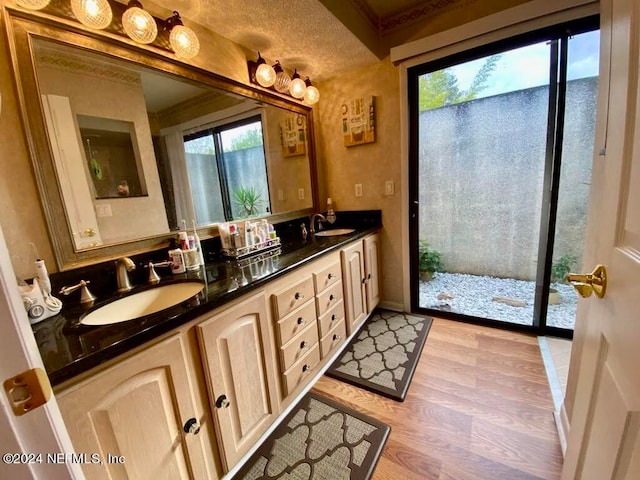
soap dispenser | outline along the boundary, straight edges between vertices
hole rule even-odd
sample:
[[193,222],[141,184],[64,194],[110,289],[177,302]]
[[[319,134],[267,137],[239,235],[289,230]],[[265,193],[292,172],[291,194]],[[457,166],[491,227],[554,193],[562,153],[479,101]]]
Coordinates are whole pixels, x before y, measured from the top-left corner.
[[332,198],[328,197],[330,198],[327,198],[327,210],[326,219],[329,223],[333,224],[336,220],[336,215],[333,206]]

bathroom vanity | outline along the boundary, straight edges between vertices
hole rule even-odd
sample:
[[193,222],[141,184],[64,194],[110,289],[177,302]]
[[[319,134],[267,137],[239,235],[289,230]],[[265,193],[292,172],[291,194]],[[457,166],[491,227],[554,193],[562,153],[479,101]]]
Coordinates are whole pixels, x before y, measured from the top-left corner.
[[[57,401],[77,452],[97,452],[126,457],[126,464],[83,464],[88,479],[118,477],[118,470],[132,478],[221,478],[255,447],[328,367],[349,338],[355,334],[379,300],[378,258],[380,222],[378,218],[349,235],[308,239],[292,246],[284,243],[281,252],[237,269],[234,260],[221,260],[190,276],[190,281],[201,277],[206,284],[203,291],[185,303],[148,317],[104,327],[80,326],[72,308],[61,329],[55,330],[55,318],[35,331],[56,392]],[[57,352],[47,349],[58,335],[66,338],[67,344]],[[172,276],[163,282],[188,281],[186,274],[177,280]],[[227,272],[216,277],[210,272]]]

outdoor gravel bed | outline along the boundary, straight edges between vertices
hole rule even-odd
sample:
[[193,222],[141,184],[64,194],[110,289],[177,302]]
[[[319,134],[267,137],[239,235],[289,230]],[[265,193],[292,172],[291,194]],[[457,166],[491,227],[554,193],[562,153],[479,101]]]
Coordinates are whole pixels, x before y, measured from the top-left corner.
[[[535,282],[456,273],[441,273],[435,274],[432,280],[428,282],[421,281],[419,286],[420,296],[420,307],[436,309],[513,323],[531,325],[533,320],[533,308],[535,292]],[[547,326],[574,329],[577,295],[571,285],[554,283],[551,287],[557,289],[561,299],[558,305],[549,305],[547,316]],[[513,306],[491,300],[495,297],[501,297],[515,304],[527,304],[524,306]]]

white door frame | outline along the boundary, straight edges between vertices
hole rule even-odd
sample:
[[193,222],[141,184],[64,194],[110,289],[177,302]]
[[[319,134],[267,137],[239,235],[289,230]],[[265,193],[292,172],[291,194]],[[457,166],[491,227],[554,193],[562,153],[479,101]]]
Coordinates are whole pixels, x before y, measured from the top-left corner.
[[[5,392],[0,392],[0,454],[15,453],[42,454],[41,459],[31,464],[9,464],[0,459],[0,478],[13,479],[46,479],[50,480],[85,479],[79,465],[71,463],[56,464],[47,462],[47,454],[70,453],[74,451],[54,396],[44,405],[18,418],[14,415]],[[20,295],[4,236],[0,227],[0,350],[2,357],[0,364],[0,383],[26,370],[38,367],[44,369],[43,363]]]

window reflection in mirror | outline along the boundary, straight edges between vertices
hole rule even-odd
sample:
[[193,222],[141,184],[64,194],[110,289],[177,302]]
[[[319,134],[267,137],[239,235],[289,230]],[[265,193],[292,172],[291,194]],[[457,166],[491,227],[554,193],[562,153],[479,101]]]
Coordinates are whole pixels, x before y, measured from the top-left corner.
[[232,122],[210,127],[185,136],[184,140],[187,168],[197,223],[202,224],[261,215],[271,212],[264,147],[262,115],[258,114]]

